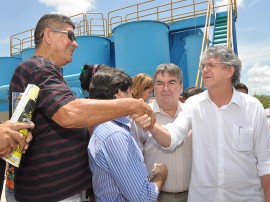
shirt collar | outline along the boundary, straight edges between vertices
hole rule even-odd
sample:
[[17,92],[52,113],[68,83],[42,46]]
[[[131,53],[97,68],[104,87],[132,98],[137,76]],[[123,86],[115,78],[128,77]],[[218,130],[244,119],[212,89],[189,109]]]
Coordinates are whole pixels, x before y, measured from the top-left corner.
[[[232,97],[230,101],[226,106],[228,106],[233,103],[234,104],[235,104],[241,108],[242,105],[241,100],[240,93],[233,88],[233,93]],[[203,99],[201,100],[210,100],[208,101],[212,102],[209,95],[208,90],[207,90],[202,93]]]
[[121,124],[119,125],[124,125],[128,127],[129,129],[131,127],[130,118],[127,116],[123,116],[125,117],[121,117],[113,120],[115,122]]
[[[157,102],[155,98],[154,100],[150,105],[150,107],[152,103],[152,108],[155,114],[156,113],[160,113],[164,115],[168,115],[167,116],[169,115],[161,108],[160,107]],[[175,118],[178,114],[181,109],[182,104],[183,105],[179,100],[178,103],[177,109],[173,118]]]

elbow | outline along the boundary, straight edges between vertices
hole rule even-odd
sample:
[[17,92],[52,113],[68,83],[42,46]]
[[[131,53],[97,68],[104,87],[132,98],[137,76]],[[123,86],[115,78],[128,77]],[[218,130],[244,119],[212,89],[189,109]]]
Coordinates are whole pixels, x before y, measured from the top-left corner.
[[62,127],[65,128],[73,128],[75,127],[74,123],[74,119],[76,119],[74,115],[73,117],[67,110],[64,110],[60,108],[57,112],[53,115],[52,120]]

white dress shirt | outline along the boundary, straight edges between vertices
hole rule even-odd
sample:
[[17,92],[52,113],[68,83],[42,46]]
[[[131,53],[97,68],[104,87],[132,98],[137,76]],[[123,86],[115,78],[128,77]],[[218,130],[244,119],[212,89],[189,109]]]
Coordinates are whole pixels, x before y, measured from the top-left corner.
[[243,201],[258,202],[264,201],[264,195],[260,179],[260,177],[270,173],[270,136],[266,118],[263,112],[264,110],[260,102],[254,97],[238,92],[234,90],[232,98],[229,104],[218,108],[209,98],[208,91],[192,97],[187,100],[182,111],[173,123],[165,126],[171,134],[171,144],[170,149],[181,143],[188,131],[192,128],[192,133],[193,153],[191,181],[189,191],[189,201],[196,202],[210,202],[214,201],[225,202],[239,202]]
[[[133,125],[132,129],[134,136],[140,147],[143,153],[146,166],[149,174],[153,168],[153,163],[159,163],[166,164],[168,168],[168,174],[167,179],[162,189],[163,191],[170,192],[180,192],[187,191],[189,186],[190,181],[191,169],[191,136],[189,135],[181,145],[179,145],[172,151],[165,149],[157,143],[150,132],[145,132],[140,128]],[[149,106],[151,107],[155,114],[157,122],[160,124],[167,124],[173,122],[176,117],[181,110],[181,104],[178,100],[178,107],[174,117],[170,116],[161,109],[155,99]]]

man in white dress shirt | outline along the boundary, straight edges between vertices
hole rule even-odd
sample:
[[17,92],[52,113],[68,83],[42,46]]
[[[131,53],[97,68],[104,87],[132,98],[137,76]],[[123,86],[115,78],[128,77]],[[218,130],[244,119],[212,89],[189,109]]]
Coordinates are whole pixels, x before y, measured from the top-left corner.
[[[153,164],[157,162],[159,163],[166,164],[168,168],[168,177],[159,195],[158,200],[160,202],[187,202],[188,190],[190,181],[191,169],[191,138],[189,135],[182,144],[177,146],[174,150],[170,151],[165,149],[157,143],[149,131],[145,132],[140,128],[135,126],[133,132],[139,145],[143,152],[145,163],[150,174]],[[156,121],[160,124],[167,124],[173,122],[181,110],[182,103],[179,100],[179,96],[182,92],[182,70],[177,66],[173,64],[162,64],[157,67],[153,77],[154,83],[155,100],[150,105],[156,116]]]
[[[183,142],[190,129],[192,128],[192,170],[189,191],[188,201],[193,202],[225,202],[232,201],[242,202],[246,201],[259,202],[270,202],[270,135],[263,107],[257,99],[249,95],[237,92],[232,86],[239,81],[241,66],[241,62],[238,58],[230,49],[220,46],[215,47],[210,47],[204,54],[202,58],[202,74],[204,85],[208,90],[187,100],[175,121],[163,127],[156,123],[150,131],[162,146],[172,149]],[[145,117],[141,117],[133,116],[142,127],[149,125]]]

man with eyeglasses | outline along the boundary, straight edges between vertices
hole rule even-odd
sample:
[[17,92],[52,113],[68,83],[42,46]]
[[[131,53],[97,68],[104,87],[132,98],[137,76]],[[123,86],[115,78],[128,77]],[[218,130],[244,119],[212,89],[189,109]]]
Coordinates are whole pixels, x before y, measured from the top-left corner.
[[78,46],[75,38],[74,31],[75,25],[68,17],[56,14],[49,14],[42,17],[38,22],[35,31],[35,40],[36,50],[34,56],[18,65],[10,82],[10,93],[15,92],[23,92],[29,82],[36,85],[41,89],[33,116],[33,121],[36,126],[32,131],[33,139],[27,152],[22,157],[20,168],[15,171],[15,197],[17,201],[38,202],[52,202],[56,201],[81,202],[81,192],[90,187],[90,171],[88,163],[87,147],[90,135],[87,129],[92,127],[97,124],[123,116],[130,114],[138,113],[141,115],[148,114],[154,123],[155,119],[152,111],[148,105],[136,99],[130,98],[115,100],[103,100],[81,99],[76,98],[66,83],[61,72],[61,68],[66,64],[71,62],[73,53]]
[[[270,202],[270,135],[263,107],[259,101],[255,98],[246,94],[240,93],[234,89],[233,85],[239,81],[241,66],[241,62],[235,54],[230,49],[220,46],[208,48],[202,57],[202,75],[204,86],[208,89],[201,94],[193,96],[186,101],[180,113],[173,123],[167,125],[161,126],[156,123],[150,131],[160,145],[168,149],[172,149],[181,144],[187,135],[189,130],[192,129],[192,168],[191,179],[188,198],[188,202],[205,202],[252,201],[261,202],[265,201]],[[144,127],[148,126],[147,122],[144,117],[133,116],[139,125]]]

